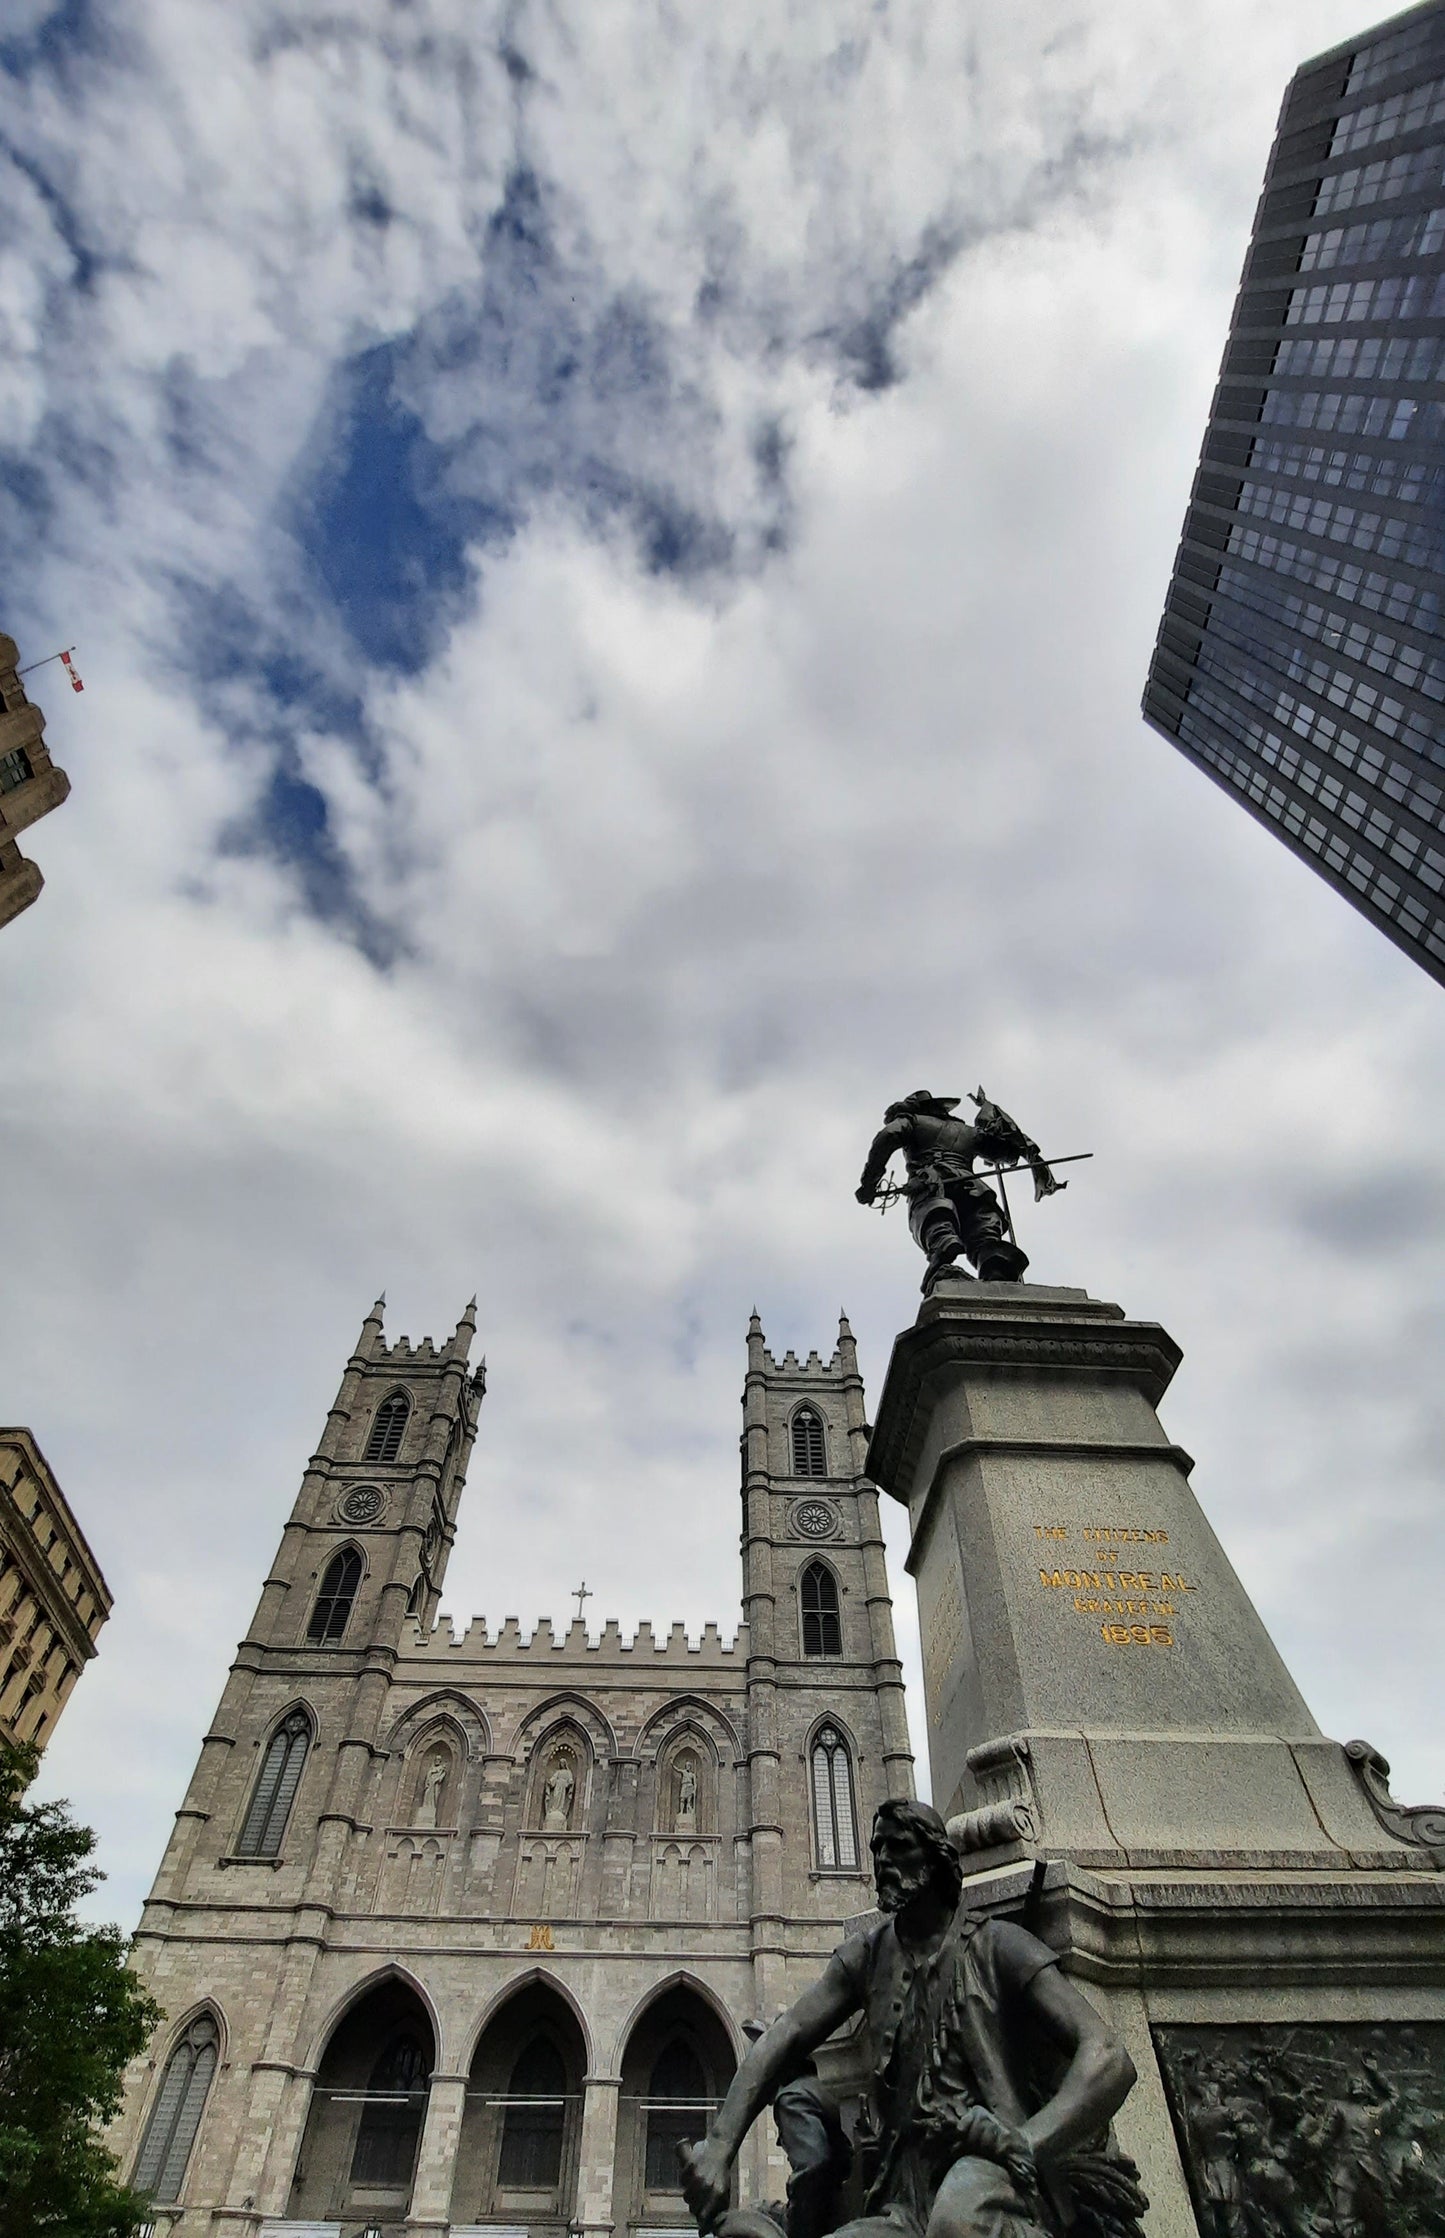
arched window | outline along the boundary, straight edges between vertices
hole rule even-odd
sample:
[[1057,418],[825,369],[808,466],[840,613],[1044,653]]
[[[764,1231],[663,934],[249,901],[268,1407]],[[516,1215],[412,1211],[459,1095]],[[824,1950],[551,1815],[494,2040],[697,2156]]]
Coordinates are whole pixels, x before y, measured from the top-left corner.
[[828,1657],[842,1655],[838,1589],[833,1573],[823,1563],[812,1563],[803,1573],[800,1591],[803,1653],[808,1657]]
[[410,2185],[426,2107],[430,2075],[429,2056],[417,2038],[408,2033],[396,2036],[377,2059],[371,2074],[366,2101],[357,2132],[350,2177],[353,2185],[403,2189]]
[[379,1405],[373,1421],[364,1456],[366,1462],[389,1464],[396,1462],[410,1409],[407,1394],[396,1390]]
[[178,2200],[206,2097],[218,2058],[219,2032],[213,2016],[201,2014],[191,2023],[167,2062],[139,2152],[133,2180],[135,2188],[159,2204]]
[[560,2182],[566,2115],[566,2066],[560,2049],[549,2037],[538,2035],[521,2051],[512,2069],[505,2111],[498,2169],[498,2185],[505,2190],[554,2191]]
[[822,1418],[812,1406],[802,1406],[795,1412],[791,1423],[792,1473],[796,1476],[823,1478],[827,1473],[825,1433]]
[[677,2193],[681,2188],[678,2145],[699,2142],[705,2134],[712,2107],[702,2062],[692,2044],[680,2036],[667,2042],[654,2061],[649,2081],[645,2161],[645,2190]]
[[821,1870],[857,1870],[858,1856],[851,1762],[846,1742],[836,1728],[824,1726],[812,1745],[810,1766],[817,1860]]
[[362,1575],[361,1555],[353,1548],[344,1548],[333,1557],[324,1574],[308,1627],[307,1640],[314,1644],[330,1644],[339,1640],[345,1629]]
[[268,1743],[237,1846],[238,1856],[271,1857],[277,1855],[310,1743],[311,1727],[306,1713],[299,1708],[292,1711],[276,1729]]

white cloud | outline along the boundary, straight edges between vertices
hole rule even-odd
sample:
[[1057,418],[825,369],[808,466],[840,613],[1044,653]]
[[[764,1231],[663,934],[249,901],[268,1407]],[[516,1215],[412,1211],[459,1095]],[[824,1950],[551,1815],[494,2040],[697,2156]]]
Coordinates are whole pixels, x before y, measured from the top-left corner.
[[[1037,1269],[1163,1319],[1187,1350],[1165,1421],[1199,1459],[1199,1492],[1323,1723],[1383,1745],[1412,1799],[1445,1782],[1426,1609],[1445,1568],[1435,1484],[1440,993],[1140,724],[1136,707],[1280,88],[1300,56],[1355,26],[1341,4],[1186,19],[1160,1],[1086,22],[1055,10],[731,10],[707,33],[658,33],[656,11],[522,15],[514,36],[534,75],[519,93],[477,9],[133,10],[128,64],[77,61],[66,104],[39,87],[24,120],[35,153],[63,149],[72,217],[105,267],[91,294],[52,303],[42,375],[76,456],[21,596],[25,646],[80,639],[87,695],[44,694],[73,800],[34,836],[48,891],[4,936],[8,1227],[5,1412],[35,1426],[116,1587],[117,1612],[44,1774],[102,1828],[112,1905],[132,1917],[362,1313],[385,1283],[393,1329],[444,1334],[475,1285],[493,1375],[447,1600],[460,1615],[559,1615],[584,1568],[598,1617],[728,1617],[737,1532],[734,1448],[746,1312],[756,1299],[774,1344],[825,1347],[846,1303],[873,1394],[918,1276],[905,1235],[852,1203],[857,1166],[884,1101],[903,1087],[987,1085],[1054,1146],[1099,1153],[1027,1226]],[[508,545],[474,552],[478,580],[414,677],[368,666],[294,556],[286,509],[337,435],[333,384],[348,352],[418,331],[410,401],[465,476],[486,417],[551,480]],[[360,903],[407,942],[384,973],[308,909],[284,865],[223,843],[265,790],[278,730],[321,795]],[[517,160],[542,180],[556,252],[543,303],[507,297],[507,354],[451,369],[440,346]],[[748,569],[687,585],[647,570],[620,522],[589,513],[570,474],[598,448],[737,528]],[[288,716],[266,670],[207,677],[173,583],[243,594],[269,631],[360,697],[380,780],[312,697]],[[641,302],[672,355],[664,410],[640,387],[558,414],[526,387],[574,291],[581,348],[620,300]],[[822,332],[865,317],[931,225],[961,227],[964,246],[891,341],[904,379],[860,398]],[[751,444],[763,417],[784,427],[789,542],[768,559]],[[63,269],[58,223],[21,202],[36,270]],[[371,192],[393,217],[347,216]]]

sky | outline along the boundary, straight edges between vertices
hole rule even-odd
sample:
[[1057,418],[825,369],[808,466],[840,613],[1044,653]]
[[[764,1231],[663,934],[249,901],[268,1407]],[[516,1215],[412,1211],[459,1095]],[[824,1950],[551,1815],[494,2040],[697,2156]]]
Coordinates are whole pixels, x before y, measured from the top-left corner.
[[[1197,1460],[1194,1487],[1325,1730],[1381,1747],[1405,1801],[1441,1795],[1441,1181],[1442,991],[1142,723],[1137,708],[1280,97],[1297,62],[1364,26],[1340,0],[1111,0],[732,0],[726,9],[482,0],[11,1],[0,51],[2,623],[31,659],[73,642],[84,695],[52,668],[31,679],[73,797],[28,838],[46,891],[0,938],[0,1101],[7,1209],[0,1418],[32,1427],[108,1575],[116,1610],[48,1753],[41,1781],[100,1832],[98,1914],[134,1923],[231,1659],[365,1311],[385,1287],[389,1334],[445,1336],[475,1289],[490,1381],[445,1599],[457,1617],[563,1619],[585,1574],[590,1622],[736,1621],[738,1403],[753,1304],[775,1349],[827,1349],[846,1306],[875,1403],[893,1334],[915,1313],[919,1267],[901,1219],[862,1211],[852,1189],[884,1104],[910,1088],[989,1089],[1052,1151],[1096,1154],[1020,1226],[1036,1280],[1081,1286],[1171,1330],[1185,1354],[1162,1419]],[[916,1617],[892,1511],[893,1584],[921,1748]]]

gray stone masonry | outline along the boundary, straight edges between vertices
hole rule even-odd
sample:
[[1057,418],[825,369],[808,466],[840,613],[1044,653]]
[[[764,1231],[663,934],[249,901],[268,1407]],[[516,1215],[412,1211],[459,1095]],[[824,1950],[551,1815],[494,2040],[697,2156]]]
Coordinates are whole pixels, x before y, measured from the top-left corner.
[[1166,1332],[1074,1290],[943,1281],[895,1345],[866,1462],[871,1477],[909,1507],[935,1792],[970,1856],[966,1901],[1023,1913],[1117,2024],[1141,2076],[1115,2124],[1121,2145],[1138,2160],[1151,2201],[1149,2238],[1198,2238],[1156,2050],[1161,2028],[1226,2023],[1248,2041],[1261,2026],[1306,2022],[1440,2022],[1445,2011],[1445,1813],[1396,1806],[1376,1752],[1322,1736],[1193,1495],[1190,1458],[1171,1442],[1155,1411],[1181,1356]]

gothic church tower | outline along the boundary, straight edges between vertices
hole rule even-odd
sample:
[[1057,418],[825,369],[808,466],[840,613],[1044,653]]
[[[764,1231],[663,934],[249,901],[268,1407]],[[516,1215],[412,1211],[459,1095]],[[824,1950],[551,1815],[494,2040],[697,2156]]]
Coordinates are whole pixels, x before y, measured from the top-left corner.
[[[380,1302],[366,1320],[228,1680],[135,1940],[135,1963],[168,2015],[151,2051],[135,2065],[114,2139],[126,2177],[154,2201],[157,2238],[421,2238],[623,2238],[684,2228],[676,2145],[700,2133],[742,2056],[744,2022],[768,2021],[816,1974],[849,1923],[872,1906],[866,1835],[878,1801],[911,1791],[911,1766],[856,1352],[845,1320],[831,1358],[773,1358],[753,1317],[744,1400],[741,1626],[655,1633],[475,1620],[460,1630],[437,1609],[483,1388],[468,1366],[473,1307],[442,1346],[384,1341]],[[760,2123],[739,2166],[743,2199],[778,2197],[787,2172]]]

